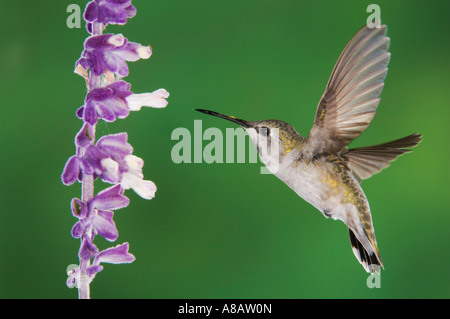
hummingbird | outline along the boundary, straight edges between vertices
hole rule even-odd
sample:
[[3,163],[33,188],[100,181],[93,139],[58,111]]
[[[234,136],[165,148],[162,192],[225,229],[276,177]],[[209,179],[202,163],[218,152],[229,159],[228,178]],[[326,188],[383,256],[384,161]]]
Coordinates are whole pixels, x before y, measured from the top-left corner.
[[[386,25],[381,25],[378,29],[365,26],[353,36],[340,55],[331,74],[324,93],[319,101],[313,125],[307,137],[303,137],[288,123],[278,120],[249,121],[203,109],[196,109],[197,111],[232,121],[246,130],[256,147],[262,162],[267,166],[269,170],[305,200],[320,211],[325,217],[343,221],[348,227],[353,254],[368,273],[380,273],[380,267],[384,268],[376,240],[370,207],[360,183],[385,168],[400,155],[408,152],[421,141],[421,135],[416,133],[393,141],[373,146],[354,148],[348,148],[349,143],[355,139],[368,127],[376,112],[387,73],[387,66],[390,59],[389,44],[391,39],[386,36]],[[275,145],[278,152],[262,152],[262,145]],[[278,164],[276,170],[269,167],[275,160]]]

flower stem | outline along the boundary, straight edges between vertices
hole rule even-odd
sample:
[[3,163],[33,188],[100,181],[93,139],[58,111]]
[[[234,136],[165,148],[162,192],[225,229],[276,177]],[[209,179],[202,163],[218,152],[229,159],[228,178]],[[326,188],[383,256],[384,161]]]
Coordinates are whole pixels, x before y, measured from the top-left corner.
[[[90,278],[87,274],[86,270],[90,265],[90,260],[84,261],[80,259],[80,279],[78,287],[78,291],[79,299],[90,299]],[[93,198],[94,192],[94,180],[93,175],[84,175],[82,181],[82,201],[86,203]],[[82,244],[84,236],[89,236],[88,231],[86,231],[80,238]],[[80,152],[84,153],[84,149]]]
[[[90,265],[90,260],[80,260],[80,278],[78,288],[78,295],[79,299],[90,299],[90,285],[91,279],[87,273],[87,269]],[[92,175],[83,174],[82,183],[82,200],[85,204],[94,197],[94,176]],[[100,76],[95,76],[92,71],[89,74],[88,86],[90,90],[94,89],[100,86]],[[102,24],[94,23],[94,34],[102,34]],[[87,236],[90,237],[92,233],[91,229],[86,229],[84,234],[80,238],[80,242],[83,243],[83,239]],[[92,139],[95,140],[95,124],[92,127]],[[87,149],[82,148],[79,155],[84,156]]]
[[78,298],[81,299],[90,299],[90,279],[88,275],[84,272],[82,270],[81,274],[78,289]]
[[93,198],[94,190],[94,180],[93,175],[85,175],[83,176],[82,185],[82,201],[86,203],[89,200]]

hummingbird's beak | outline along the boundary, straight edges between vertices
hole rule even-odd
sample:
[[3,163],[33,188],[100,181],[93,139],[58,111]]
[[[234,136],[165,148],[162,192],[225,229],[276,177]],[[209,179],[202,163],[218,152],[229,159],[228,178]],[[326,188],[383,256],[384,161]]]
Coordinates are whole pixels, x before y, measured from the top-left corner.
[[228,120],[233,122],[245,128],[247,128],[252,127],[246,121],[239,119],[233,116],[230,116],[222,114],[212,111],[201,109],[194,109],[197,111],[207,114],[211,115]]

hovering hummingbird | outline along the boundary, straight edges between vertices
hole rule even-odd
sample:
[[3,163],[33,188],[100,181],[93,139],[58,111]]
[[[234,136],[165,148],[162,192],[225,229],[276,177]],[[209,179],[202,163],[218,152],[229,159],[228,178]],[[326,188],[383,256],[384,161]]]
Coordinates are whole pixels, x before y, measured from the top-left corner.
[[[359,183],[385,168],[400,155],[410,151],[408,148],[416,146],[421,140],[421,134],[413,134],[397,140],[373,146],[349,149],[347,145],[356,138],[368,127],[376,112],[387,71],[387,67],[390,57],[388,50],[390,40],[386,35],[386,25],[376,28],[364,27],[351,39],[341,54],[333,70],[324,93],[319,102],[316,113],[314,123],[307,138],[302,137],[289,123],[278,120],[248,121],[202,109],[197,111],[229,120],[242,126],[248,133],[256,146],[262,162],[267,164],[276,160],[280,163],[274,174],[291,188],[301,197],[320,211],[325,217],[343,221],[348,226],[352,248],[356,257],[368,273],[379,272],[383,265],[375,235],[368,201]],[[267,144],[277,143],[279,154],[261,152],[261,143]]]

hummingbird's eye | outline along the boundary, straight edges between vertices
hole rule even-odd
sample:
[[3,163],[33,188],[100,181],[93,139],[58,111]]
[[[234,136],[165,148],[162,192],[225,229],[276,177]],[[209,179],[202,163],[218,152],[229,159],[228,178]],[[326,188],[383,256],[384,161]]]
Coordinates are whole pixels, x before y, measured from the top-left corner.
[[262,127],[259,129],[259,133],[264,136],[266,136],[270,135],[270,129],[267,127]]

